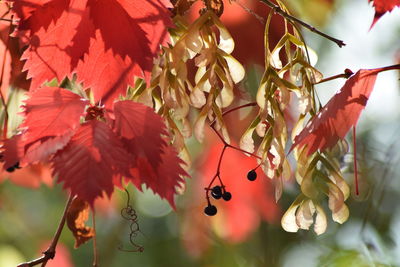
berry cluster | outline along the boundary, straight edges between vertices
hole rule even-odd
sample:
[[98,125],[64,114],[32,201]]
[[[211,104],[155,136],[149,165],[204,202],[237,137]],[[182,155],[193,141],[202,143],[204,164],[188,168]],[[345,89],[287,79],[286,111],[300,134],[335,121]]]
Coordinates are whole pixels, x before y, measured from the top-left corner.
[[[231,192],[226,191],[225,187],[222,182],[221,178],[217,175],[213,180],[217,177],[220,181],[221,185],[217,185],[211,188],[210,187],[206,188],[205,187],[206,192],[206,196],[208,204],[204,209],[204,213],[209,216],[213,216],[217,214],[217,210],[216,206],[211,204],[210,198],[209,196],[209,192],[214,199],[218,200],[222,198],[223,200],[227,201],[231,200],[232,196]],[[250,181],[255,181],[257,177],[256,168],[254,169],[249,171],[247,175],[247,179]]]
[[207,196],[208,204],[206,208],[204,209],[204,213],[209,216],[213,216],[217,213],[217,209],[216,206],[212,205],[208,196],[208,192],[211,191],[211,196],[215,199],[217,200],[222,198],[223,200],[227,201],[231,200],[232,196],[233,195],[229,192],[225,190],[225,186],[223,185],[218,185],[211,188],[205,188],[205,189],[207,192]]

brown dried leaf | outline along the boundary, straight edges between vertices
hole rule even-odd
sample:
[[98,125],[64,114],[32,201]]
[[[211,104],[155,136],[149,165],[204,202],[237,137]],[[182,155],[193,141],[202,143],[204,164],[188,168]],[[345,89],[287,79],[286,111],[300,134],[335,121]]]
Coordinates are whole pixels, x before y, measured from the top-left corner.
[[75,238],[75,243],[74,248],[78,248],[81,245],[85,243],[92,238],[95,234],[94,229],[84,224],[88,220],[90,208],[88,203],[78,198],[74,198],[68,210],[66,218],[68,228],[69,228]]

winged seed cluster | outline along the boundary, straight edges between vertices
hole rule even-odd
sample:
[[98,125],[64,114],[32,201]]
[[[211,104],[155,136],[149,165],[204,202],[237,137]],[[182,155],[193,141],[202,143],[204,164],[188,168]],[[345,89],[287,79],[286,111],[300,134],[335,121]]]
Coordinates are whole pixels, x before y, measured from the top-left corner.
[[[156,61],[153,69],[150,90],[143,90],[139,87],[131,93],[133,99],[155,103],[156,110],[167,120],[169,128],[174,132],[175,145],[184,157],[186,161],[190,160],[184,140],[193,134],[200,143],[204,137],[204,126],[216,121],[216,129],[228,144],[230,139],[222,111],[235,101],[234,86],[244,78],[244,68],[231,54],[234,48],[234,40],[216,15],[211,11],[207,11],[189,26],[179,14],[174,17],[175,28],[171,29],[172,44],[162,48],[162,54]],[[308,49],[296,28],[286,25],[286,32],[272,50],[269,48],[268,35],[270,15],[266,24],[265,37],[265,70],[260,82],[256,98],[258,113],[240,139],[240,148],[251,153],[255,151],[262,168],[268,177],[275,181],[276,201],[281,197],[284,182],[289,180],[292,175],[286,149],[288,145],[300,131],[307,115],[315,116],[319,108],[315,102],[315,93],[313,85],[322,79],[322,74],[311,65]],[[348,186],[342,178],[338,162],[329,151],[307,154],[305,146],[293,148],[297,166],[295,174],[302,192],[282,218],[282,225],[285,230],[294,232],[300,229],[309,229],[315,220],[314,229],[319,235],[325,231],[327,224],[327,217],[322,206],[324,195],[328,197],[333,219],[341,224],[348,219],[348,209],[344,202],[349,194]],[[294,108],[293,95],[297,96],[297,122],[287,118]],[[215,206],[209,204],[205,211],[209,215],[216,215]],[[196,70],[194,82],[189,77],[190,64],[194,65]],[[192,109],[199,110],[194,120],[189,117]],[[206,189],[215,197],[216,187]],[[289,137],[288,127],[292,128],[292,138]]]

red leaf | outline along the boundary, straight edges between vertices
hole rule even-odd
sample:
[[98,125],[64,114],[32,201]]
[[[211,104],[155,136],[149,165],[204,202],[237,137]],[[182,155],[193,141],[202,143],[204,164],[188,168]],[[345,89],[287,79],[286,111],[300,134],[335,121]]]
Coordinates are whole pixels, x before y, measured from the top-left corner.
[[139,0],[43,0],[21,0],[15,2],[14,12],[21,18],[19,30],[28,30],[30,44],[22,58],[27,60],[25,67],[29,71],[29,75],[32,79],[31,89],[35,89],[46,81],[56,78],[60,81],[75,71],[79,80],[84,86],[93,88],[95,100],[110,104],[120,94],[125,95],[128,84],[132,86],[134,76],[149,78],[152,66],[152,60],[159,48],[159,44],[164,44],[168,39],[167,28],[170,24],[170,15],[167,7],[169,3],[165,0],[158,1],[152,0],[143,1]]
[[[78,80],[83,82],[85,86],[93,88],[96,102],[102,99],[103,103],[110,103],[120,94],[125,95],[126,91],[128,85],[133,85],[133,76],[145,77],[149,81],[152,65],[152,60],[159,48],[159,44],[165,44],[167,38],[166,29],[170,24],[169,14],[167,10],[167,1],[161,1],[157,3],[153,1],[106,0],[105,0],[89,1],[88,6],[90,9],[90,18],[92,19],[94,28],[94,38],[91,39],[89,51],[77,69]],[[109,17],[113,20],[105,20],[104,17]]]
[[34,163],[43,162],[47,161],[50,156],[54,154],[59,150],[63,149],[67,144],[72,136],[74,132],[71,130],[60,136],[52,137],[46,137],[38,140],[27,147],[24,155],[21,161],[21,166],[28,164]]
[[400,6],[400,0],[369,0],[369,2],[373,1],[373,5],[375,8],[375,12],[374,19],[372,23],[371,27],[371,29],[374,25],[380,18],[382,16],[387,12],[389,12],[393,10],[396,6]]
[[362,110],[366,105],[369,97],[373,89],[377,75],[382,70],[378,69],[368,70],[362,69],[347,80],[345,84],[341,89],[320,111],[295,138],[291,150],[296,146],[302,146],[307,145],[307,154],[310,155],[319,149],[322,150],[332,147],[337,143],[339,139],[343,139],[352,126],[355,126],[357,122]]
[[181,187],[184,182],[183,176],[189,176],[181,166],[185,164],[178,156],[173,146],[166,146],[161,156],[161,161],[159,165],[156,169],[152,168],[150,163],[151,159],[139,157],[137,161],[137,167],[132,170],[132,176],[130,179],[140,191],[141,187],[141,184],[145,184],[148,188],[152,189],[154,193],[158,194],[162,198],[166,199],[175,210],[175,205],[174,196],[177,192],[177,188]]
[[[37,8],[30,17],[21,21],[20,30],[24,29],[29,30],[30,39],[29,46],[21,57],[22,60],[26,60],[23,70],[28,70],[27,78],[32,78],[31,89],[35,90],[45,82],[57,78],[59,82],[71,74],[72,70],[76,67],[79,58],[88,49],[81,44],[78,44],[74,38],[77,34],[77,27],[82,21],[86,6],[86,1],[54,0]],[[22,4],[28,5],[25,0],[25,3],[18,2],[18,7]]]
[[125,147],[135,160],[135,167],[132,173],[133,177],[131,177],[132,182],[140,189],[142,182],[163,198],[168,200],[171,206],[175,208],[174,199],[173,197],[176,192],[176,187],[184,181],[182,176],[188,176],[181,166],[184,162],[179,158],[173,147],[167,145],[162,136],[168,134],[163,119],[150,108],[142,104],[130,101],[119,101],[114,104],[115,123],[114,128],[117,134],[122,137]]
[[3,167],[5,170],[13,166],[18,162],[19,162],[21,158],[23,155],[23,150],[21,145],[20,144],[22,135],[18,134],[19,135],[15,135],[11,138],[4,140],[4,145],[3,143],[4,151],[4,159],[5,163],[4,163]]
[[73,93],[65,89],[54,87],[45,87],[42,89],[31,93],[31,97],[27,100],[25,108],[26,118],[22,126],[23,127],[27,128],[24,138],[24,142],[27,144],[34,142],[42,138],[47,137],[59,136],[63,135],[79,126],[79,118],[83,115],[85,106],[87,105],[88,101]]
[[55,0],[57,1],[49,0],[10,0],[10,2],[13,2],[13,10],[20,20],[19,27],[17,27],[21,30],[30,30],[33,34],[37,31],[42,27],[47,28],[51,22],[57,19],[60,15],[64,6],[59,7],[64,3],[65,5],[66,1],[64,0]]
[[129,166],[129,154],[123,149],[122,144],[106,124],[97,120],[93,120],[86,123],[82,124],[65,148],[57,153],[53,159],[54,173],[58,175],[58,182],[64,182],[64,188],[69,188],[72,194],[77,194],[80,199],[88,202],[92,207],[95,198],[103,196],[103,190],[109,197],[113,190],[113,177],[118,176],[123,173],[127,173]]
[[147,157],[152,167],[155,168],[160,164],[163,148],[166,144],[161,135],[168,135],[166,128],[162,118],[149,107],[142,104],[131,101],[119,101],[114,104],[115,123],[114,128],[118,135],[122,137],[126,146],[126,148],[130,153],[136,157]]

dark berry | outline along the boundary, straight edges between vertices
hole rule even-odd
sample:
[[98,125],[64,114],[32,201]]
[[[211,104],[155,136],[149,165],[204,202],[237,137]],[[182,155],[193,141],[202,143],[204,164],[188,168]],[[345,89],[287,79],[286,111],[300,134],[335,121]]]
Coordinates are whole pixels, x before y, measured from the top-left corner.
[[221,186],[214,186],[211,191],[211,196],[216,199],[220,199],[222,196],[222,190]]
[[209,204],[204,210],[204,213],[209,216],[213,216],[216,215],[217,211],[217,208],[213,205]]
[[20,165],[19,164],[19,160],[13,167],[17,169],[21,169]]
[[222,196],[222,198],[226,201],[227,201],[231,200],[232,196],[230,192],[224,192]]
[[16,168],[17,169],[20,169],[21,167],[19,165],[19,161],[17,161],[14,165],[7,168],[6,171],[9,172],[14,172]]
[[247,179],[250,181],[255,181],[257,177],[257,174],[255,170],[250,170],[252,171],[249,171],[247,175]]
[[222,194],[217,194],[212,191],[211,194],[211,195],[213,198],[218,200],[219,199],[222,197]]

